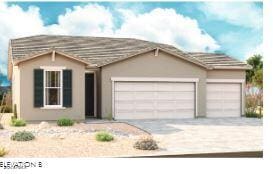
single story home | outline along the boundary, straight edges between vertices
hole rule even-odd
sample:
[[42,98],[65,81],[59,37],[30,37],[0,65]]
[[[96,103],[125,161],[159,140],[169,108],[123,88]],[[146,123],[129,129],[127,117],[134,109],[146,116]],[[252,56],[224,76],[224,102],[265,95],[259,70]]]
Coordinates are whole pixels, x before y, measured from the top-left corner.
[[140,119],[173,119],[203,117],[240,117],[245,115],[245,71],[251,67],[244,63],[223,54],[219,54],[196,52],[185,52],[170,45],[129,38],[116,38],[48,35],[38,35],[10,40],[8,56],[8,75],[12,85],[12,102],[16,104],[18,117],[27,120],[55,120],[61,117],[68,117],[78,120],[83,120],[89,118]]

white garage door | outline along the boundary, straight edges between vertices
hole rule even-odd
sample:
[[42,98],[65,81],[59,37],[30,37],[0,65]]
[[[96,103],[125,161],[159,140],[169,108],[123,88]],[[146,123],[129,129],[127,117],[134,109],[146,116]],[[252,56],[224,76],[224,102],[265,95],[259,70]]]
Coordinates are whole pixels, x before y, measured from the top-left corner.
[[207,117],[240,117],[241,115],[241,85],[239,84],[218,84],[208,83],[207,86]]
[[195,87],[194,83],[188,83],[166,82],[115,82],[114,87],[114,110],[116,119],[146,119],[169,118],[194,118],[195,103],[194,105],[195,97]]

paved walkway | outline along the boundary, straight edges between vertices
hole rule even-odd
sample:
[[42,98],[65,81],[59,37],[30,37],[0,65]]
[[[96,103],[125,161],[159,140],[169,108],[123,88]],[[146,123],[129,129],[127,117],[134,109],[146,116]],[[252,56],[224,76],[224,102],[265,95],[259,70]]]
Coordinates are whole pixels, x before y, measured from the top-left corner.
[[252,151],[257,151],[262,150],[262,119],[248,118],[200,118],[196,119],[190,119],[168,120],[125,120],[130,124],[137,126],[151,133],[159,143],[159,145],[166,154],[177,153],[200,153],[223,152]]

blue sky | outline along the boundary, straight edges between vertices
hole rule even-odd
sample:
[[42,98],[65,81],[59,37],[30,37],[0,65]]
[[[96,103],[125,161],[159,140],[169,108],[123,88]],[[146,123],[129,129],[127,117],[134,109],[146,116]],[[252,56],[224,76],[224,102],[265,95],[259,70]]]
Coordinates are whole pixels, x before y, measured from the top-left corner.
[[[132,2],[128,3],[124,2],[52,2],[16,2],[0,3],[0,38],[0,70],[6,75],[7,52],[8,40],[13,38],[37,34],[58,34],[81,35],[99,36],[120,37],[132,37],[170,44],[174,45],[185,51],[222,52],[244,61],[249,56],[262,53],[262,3],[254,2],[232,2],[224,3],[212,2],[210,3],[202,2]],[[4,84],[9,84],[6,79]]]

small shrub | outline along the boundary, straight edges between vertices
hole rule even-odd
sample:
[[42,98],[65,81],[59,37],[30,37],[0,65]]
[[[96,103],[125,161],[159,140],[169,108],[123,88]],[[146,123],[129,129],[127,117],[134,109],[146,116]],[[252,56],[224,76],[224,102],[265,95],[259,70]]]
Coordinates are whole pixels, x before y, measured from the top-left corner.
[[96,140],[99,141],[106,142],[114,140],[114,138],[110,133],[106,132],[98,132],[96,135]]
[[35,137],[31,132],[23,131],[19,131],[17,132],[11,136],[11,140],[16,141],[29,141],[34,139]]
[[2,147],[0,147],[0,157],[2,157],[6,155],[7,153],[6,149]]
[[68,118],[61,118],[57,120],[57,125],[60,126],[72,126],[74,123],[74,121]]
[[13,117],[12,116],[11,122],[11,126],[19,127],[26,126],[26,124],[25,120],[21,119],[16,119]]
[[246,117],[251,118],[260,118],[263,117],[259,114],[255,112],[246,112]]
[[158,149],[158,146],[155,140],[152,139],[152,137],[143,137],[141,138],[135,142],[135,143],[133,147],[137,149],[144,150],[154,150]]
[[17,119],[17,106],[18,105],[14,104],[13,112],[14,114],[14,118]]

